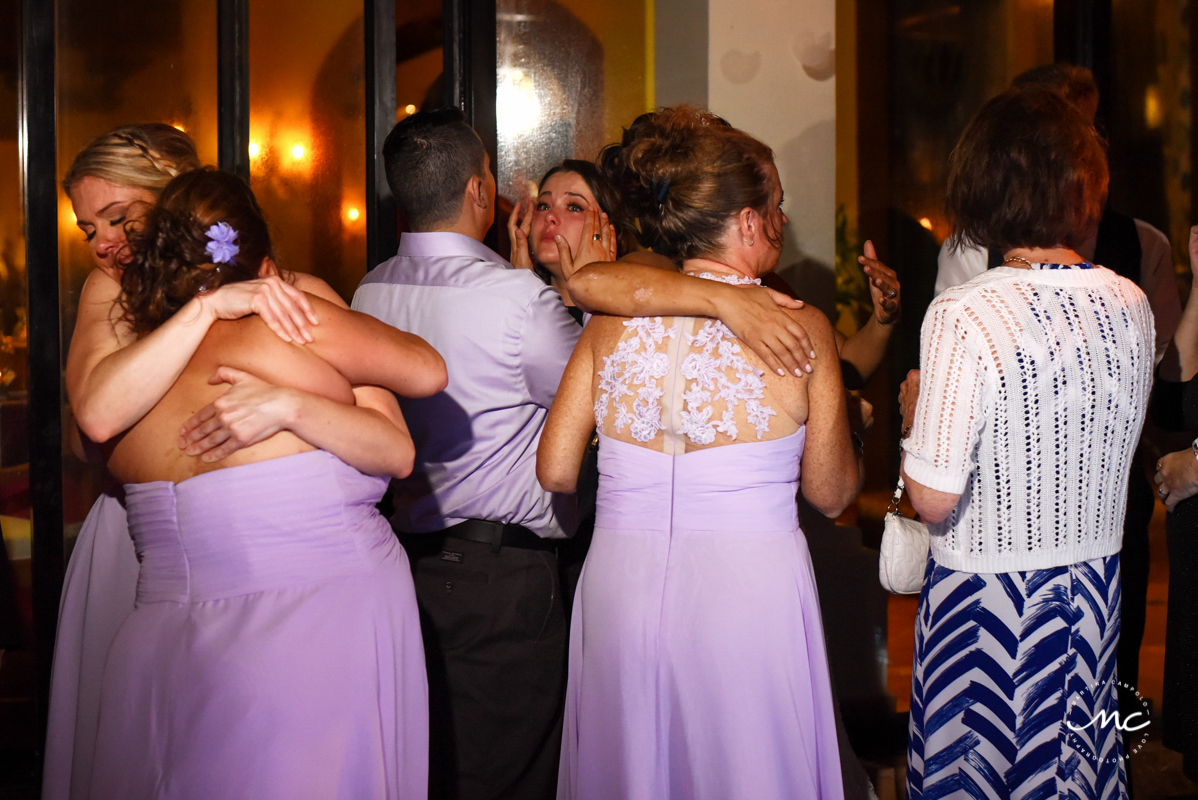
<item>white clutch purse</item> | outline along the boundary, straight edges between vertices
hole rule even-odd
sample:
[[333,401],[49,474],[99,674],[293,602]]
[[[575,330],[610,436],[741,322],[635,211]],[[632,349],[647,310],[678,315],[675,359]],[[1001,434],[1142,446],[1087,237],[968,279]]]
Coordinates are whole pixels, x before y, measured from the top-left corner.
[[929,553],[930,535],[927,527],[924,523],[904,517],[898,513],[898,505],[905,485],[900,475],[895,493],[884,517],[884,530],[881,542],[879,564],[879,577],[881,584],[887,591],[897,594],[916,594],[921,590]]

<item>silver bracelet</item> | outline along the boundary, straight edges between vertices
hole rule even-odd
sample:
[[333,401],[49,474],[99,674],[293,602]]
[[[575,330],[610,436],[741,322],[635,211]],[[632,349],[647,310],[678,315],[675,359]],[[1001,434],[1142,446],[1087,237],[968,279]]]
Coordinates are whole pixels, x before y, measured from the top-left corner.
[[1191,450],[1194,455],[1196,460],[1198,460],[1198,439],[1195,439],[1191,445]]

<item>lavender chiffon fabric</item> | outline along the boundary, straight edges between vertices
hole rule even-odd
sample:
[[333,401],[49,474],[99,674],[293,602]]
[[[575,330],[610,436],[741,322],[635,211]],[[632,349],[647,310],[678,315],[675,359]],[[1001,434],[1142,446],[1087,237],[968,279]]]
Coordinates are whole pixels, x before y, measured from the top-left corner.
[[424,798],[427,793],[427,684],[417,608],[408,560],[391,530],[373,507],[387,486],[384,479],[365,476],[324,451],[316,451],[207,473],[179,483],[159,482],[126,485],[129,525],[141,563],[136,605],[111,646],[104,672],[90,797],[127,799]]
[[575,598],[564,736],[558,794],[559,800],[795,798],[841,800],[843,790],[829,675],[814,576],[806,543],[798,525],[795,501],[805,428],[786,438],[699,450],[676,457],[601,436],[599,455],[600,481],[595,533]]
[[42,792],[42,800],[86,800],[95,742],[101,681],[107,653],[123,621],[133,611],[139,566],[129,533],[124,505],[117,492],[103,493],[95,502],[81,527],[66,571],[60,605],[52,674]]

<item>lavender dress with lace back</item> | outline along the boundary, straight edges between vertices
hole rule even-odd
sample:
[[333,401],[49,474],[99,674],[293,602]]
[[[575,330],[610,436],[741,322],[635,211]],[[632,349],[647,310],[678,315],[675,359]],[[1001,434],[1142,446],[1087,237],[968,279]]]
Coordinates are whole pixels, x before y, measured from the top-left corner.
[[614,352],[604,358],[595,408],[600,435],[598,508],[594,537],[575,600],[559,799],[685,799],[842,798],[842,782],[828,668],[814,576],[794,504],[806,431],[775,410],[760,370],[749,364],[729,330],[719,321],[690,318],[636,318],[624,323],[627,328]]

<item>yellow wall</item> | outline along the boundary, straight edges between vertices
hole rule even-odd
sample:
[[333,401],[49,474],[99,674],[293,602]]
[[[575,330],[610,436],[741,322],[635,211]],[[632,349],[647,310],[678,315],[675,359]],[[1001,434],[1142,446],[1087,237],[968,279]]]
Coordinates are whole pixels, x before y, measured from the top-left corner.
[[[636,116],[651,108],[646,99],[646,78],[648,63],[646,48],[647,35],[646,26],[646,4],[653,0],[605,0],[599,3],[592,0],[559,0],[563,5],[589,28],[601,42],[604,50],[604,91],[605,95],[604,142],[618,141],[622,127],[627,126]],[[595,154],[578,154],[585,157],[591,157]]]

